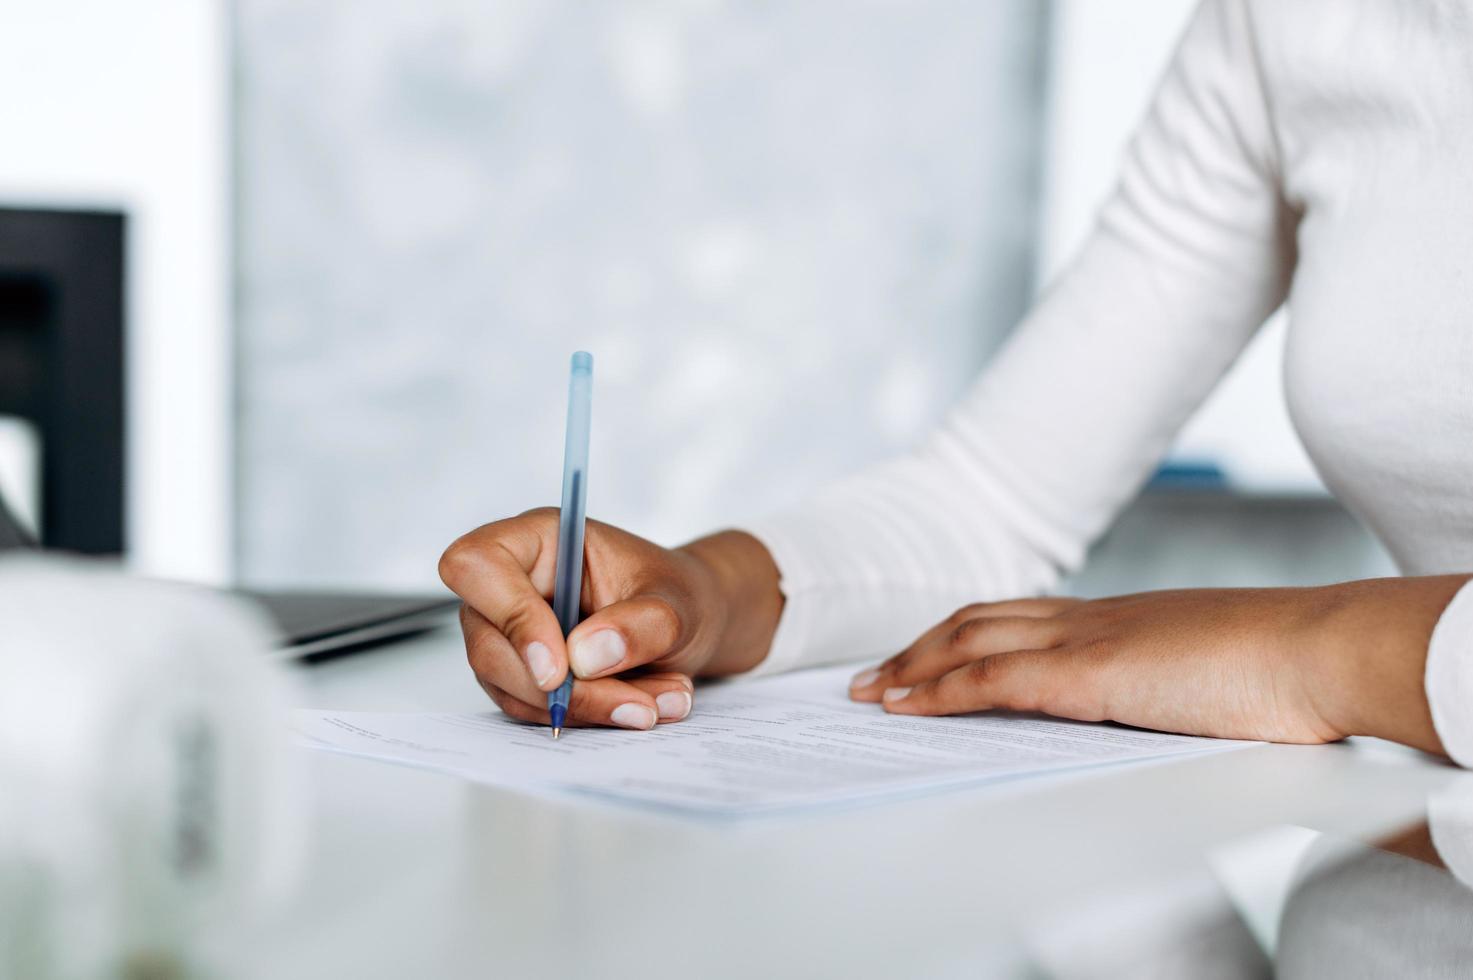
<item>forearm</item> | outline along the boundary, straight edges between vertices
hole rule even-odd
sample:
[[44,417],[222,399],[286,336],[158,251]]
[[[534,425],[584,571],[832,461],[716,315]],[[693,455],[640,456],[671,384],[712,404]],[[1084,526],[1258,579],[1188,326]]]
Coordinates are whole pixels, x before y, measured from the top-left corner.
[[1438,621],[1452,599],[1471,577],[1467,574],[1361,581],[1327,587],[1331,601],[1311,659],[1313,674],[1306,682],[1316,687],[1315,697],[1323,699],[1325,716],[1343,734],[1376,736],[1440,754],[1446,751],[1434,724],[1425,684],[1429,644]]

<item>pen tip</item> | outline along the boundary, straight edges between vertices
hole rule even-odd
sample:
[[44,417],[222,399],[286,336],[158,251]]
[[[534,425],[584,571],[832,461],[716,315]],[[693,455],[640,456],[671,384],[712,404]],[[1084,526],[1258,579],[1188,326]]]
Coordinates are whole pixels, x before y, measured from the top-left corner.
[[552,730],[552,736],[554,740],[559,739],[562,728],[558,727],[554,727]]

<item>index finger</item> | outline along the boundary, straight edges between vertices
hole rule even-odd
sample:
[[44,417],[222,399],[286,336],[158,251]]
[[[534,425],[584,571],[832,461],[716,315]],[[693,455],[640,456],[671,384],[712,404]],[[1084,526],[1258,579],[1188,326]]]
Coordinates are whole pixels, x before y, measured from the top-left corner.
[[1038,650],[1020,650],[994,654],[956,668],[941,676],[909,687],[896,687],[885,691],[882,703],[885,710],[893,714],[946,715],[996,709],[1020,711],[1038,711],[1083,720],[1102,721],[1103,711],[1093,706],[1093,701],[1083,689],[1074,696],[1077,705],[1066,707],[1051,702],[1047,691],[1066,677],[1077,688],[1086,688],[1084,672],[1080,670],[1080,659],[1069,654]]
[[556,522],[550,515],[534,513],[484,526],[454,541],[440,559],[439,572],[443,582],[503,634],[522,658],[539,690],[551,691],[561,683],[568,670],[567,652],[561,628],[546,597],[552,588],[556,542],[545,539],[543,524],[556,536]]
[[967,620],[939,634],[929,634],[910,648],[851,680],[850,694],[855,700],[876,701],[890,688],[915,685],[929,679],[938,678],[960,666],[987,657],[1010,651],[1047,649],[1056,646],[1063,636],[1057,621],[1037,617],[1015,616],[985,616]]

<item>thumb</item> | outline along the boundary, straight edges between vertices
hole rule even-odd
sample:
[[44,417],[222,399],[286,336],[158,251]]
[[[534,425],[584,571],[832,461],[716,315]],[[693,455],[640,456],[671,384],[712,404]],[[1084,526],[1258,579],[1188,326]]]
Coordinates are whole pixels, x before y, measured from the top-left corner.
[[661,597],[647,594],[633,597],[605,606],[580,623],[568,636],[568,647],[571,669],[576,677],[586,680],[613,674],[654,662],[676,649],[683,631],[680,618],[670,603]]

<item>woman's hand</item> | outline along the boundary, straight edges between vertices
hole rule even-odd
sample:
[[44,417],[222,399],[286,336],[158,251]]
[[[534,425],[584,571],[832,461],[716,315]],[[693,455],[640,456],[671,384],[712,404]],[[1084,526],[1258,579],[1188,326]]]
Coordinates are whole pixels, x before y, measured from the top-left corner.
[[667,549],[592,519],[586,523],[582,621],[565,640],[551,608],[558,527],[558,511],[549,507],[483,526],[452,543],[438,564],[442,580],[464,600],[461,618],[469,662],[481,686],[511,718],[547,723],[546,693],[560,686],[571,664],[575,680],[568,715],[569,724],[595,724],[640,729],[683,719],[692,710],[692,675],[730,673],[748,669],[765,657],[782,606],[777,571],[763,545],[741,532],[724,532],[677,549]]
[[1080,720],[1109,720],[1146,728],[1210,736],[1308,743],[1327,742],[1355,734],[1375,735],[1441,752],[1422,685],[1430,632],[1467,575],[1369,580],[1318,588],[1181,590],[1088,601],[1059,598],[1031,599],[967,606],[917,640],[910,648],[854,678],[850,696],[862,701],[882,701],[886,711],[898,714],[941,715],[995,709],[1034,711]]

